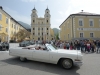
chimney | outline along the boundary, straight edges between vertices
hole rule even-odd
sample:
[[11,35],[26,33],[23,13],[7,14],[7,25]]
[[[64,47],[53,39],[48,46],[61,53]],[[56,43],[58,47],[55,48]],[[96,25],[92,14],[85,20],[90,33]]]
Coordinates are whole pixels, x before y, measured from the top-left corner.
[[1,5],[0,8],[1,9],[3,9]]

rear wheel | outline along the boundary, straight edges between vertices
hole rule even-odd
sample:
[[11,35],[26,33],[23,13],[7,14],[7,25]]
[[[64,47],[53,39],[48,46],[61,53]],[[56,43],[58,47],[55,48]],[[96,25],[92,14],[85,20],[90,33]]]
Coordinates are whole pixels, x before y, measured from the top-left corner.
[[28,60],[26,58],[22,57],[20,57],[20,61],[24,62],[24,61]]
[[73,63],[71,59],[62,59],[61,64],[61,66],[65,69],[71,69],[73,67]]

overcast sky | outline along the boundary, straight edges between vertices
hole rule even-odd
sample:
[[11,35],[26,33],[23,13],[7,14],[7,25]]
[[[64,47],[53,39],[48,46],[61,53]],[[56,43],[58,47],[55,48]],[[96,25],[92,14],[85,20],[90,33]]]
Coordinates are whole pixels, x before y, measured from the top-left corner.
[[31,11],[34,7],[34,5],[38,13],[39,18],[40,17],[44,17],[45,10],[47,7],[47,5],[50,11],[51,17],[51,27],[54,28],[59,28],[59,27],[64,20],[71,14],[81,12],[81,10],[84,10],[84,12],[88,12],[93,13],[100,14],[100,0],[0,0],[0,6],[2,6],[5,11],[9,14],[15,19],[18,21],[21,21],[28,24],[31,24],[31,16],[30,16],[32,11]]

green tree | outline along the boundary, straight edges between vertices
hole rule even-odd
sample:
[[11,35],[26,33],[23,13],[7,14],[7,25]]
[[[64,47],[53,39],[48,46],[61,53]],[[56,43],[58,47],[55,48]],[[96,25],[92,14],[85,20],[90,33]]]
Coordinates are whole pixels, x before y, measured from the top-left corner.
[[55,39],[58,40],[59,40],[59,34],[55,34]]

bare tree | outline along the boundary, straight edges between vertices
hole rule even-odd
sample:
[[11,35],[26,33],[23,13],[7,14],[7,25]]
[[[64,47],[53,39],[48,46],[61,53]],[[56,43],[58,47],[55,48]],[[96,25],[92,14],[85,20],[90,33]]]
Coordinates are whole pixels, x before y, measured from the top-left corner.
[[14,37],[18,38],[16,39],[22,41],[26,38],[30,38],[30,34],[32,34],[30,32],[24,29],[20,29],[19,32],[18,31],[15,35],[14,33]]

